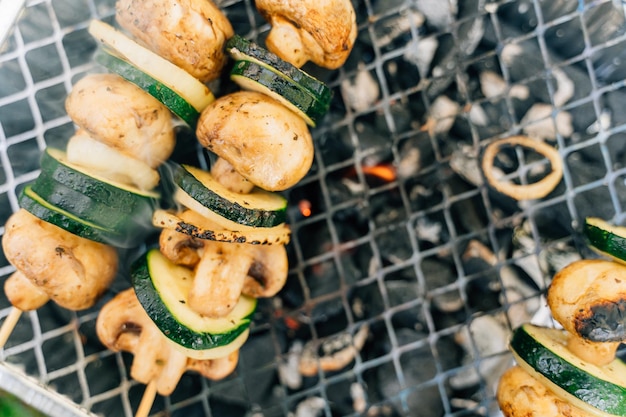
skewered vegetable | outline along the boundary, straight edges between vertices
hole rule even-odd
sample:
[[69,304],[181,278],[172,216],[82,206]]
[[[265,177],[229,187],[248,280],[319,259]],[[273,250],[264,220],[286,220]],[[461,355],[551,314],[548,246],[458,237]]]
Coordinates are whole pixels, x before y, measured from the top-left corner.
[[118,294],[102,307],[96,323],[96,330],[99,338],[106,347],[114,351],[127,351],[134,354],[130,373],[132,378],[144,384],[154,383],[157,392],[162,395],[168,395],[172,393],[183,373],[189,370],[199,372],[205,377],[211,379],[220,379],[230,374],[236,367],[238,360],[239,348],[237,339],[230,345],[219,348],[222,353],[215,359],[204,359],[200,360],[188,357],[158,329],[139,302],[133,289],[130,288]]
[[184,0],[180,1],[166,0],[118,0],[116,4],[116,21],[134,37],[139,40],[155,53],[181,68],[203,83],[218,78],[225,63],[224,42],[233,35],[233,29],[230,22],[218,7],[211,0]]
[[269,191],[281,191],[293,186],[304,177],[312,165],[314,149],[311,136],[306,124],[302,119],[279,103],[266,95],[257,92],[239,91],[219,98],[209,105],[201,114],[196,132],[199,142],[208,149],[228,161],[240,174],[259,187]]
[[266,41],[268,49],[286,61],[298,67],[302,66],[309,60],[320,66],[331,69],[339,68],[345,62],[353,47],[357,34],[356,15],[350,0],[257,0],[255,3],[258,10],[265,19],[271,23],[272,27]]

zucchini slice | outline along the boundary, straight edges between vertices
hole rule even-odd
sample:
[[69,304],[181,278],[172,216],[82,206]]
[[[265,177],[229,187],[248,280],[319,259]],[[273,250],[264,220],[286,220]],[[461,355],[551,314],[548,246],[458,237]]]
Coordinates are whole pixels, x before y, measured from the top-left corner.
[[177,92],[127,61],[112,54],[103,49],[99,49],[94,56],[95,61],[134,84],[161,102],[190,127],[195,129],[200,113]]
[[97,40],[109,49],[109,53],[117,55],[160,82],[176,92],[199,112],[200,112],[214,100],[214,95],[207,86],[182,69],[134,41],[108,24],[98,20],[92,20],[88,29],[89,33]]
[[332,90],[323,82],[313,77],[304,71],[288,62],[283,60],[275,54],[253,42],[246,39],[238,35],[235,35],[227,41],[225,46],[228,53],[235,61],[244,60],[253,62],[266,68],[288,79],[292,80],[303,88],[309,91],[316,99],[325,105],[329,105],[332,98]]
[[144,191],[129,185],[109,180],[103,177],[90,173],[86,169],[68,161],[66,153],[58,149],[48,147],[43,154],[41,161],[41,170],[39,182],[54,181],[82,194],[86,197],[127,215],[141,215],[149,217],[153,210],[159,205],[160,193],[149,191]]
[[222,347],[230,344],[249,328],[257,303],[256,299],[242,295],[234,309],[225,318],[205,318],[188,307],[188,296],[193,284],[194,276],[193,270],[186,267],[174,264],[157,249],[150,249],[134,263],[131,270],[132,283],[138,298],[148,315],[167,338],[186,349],[194,351],[200,351]]
[[133,222],[143,222],[147,224],[145,219],[151,217],[151,212],[124,213],[117,209],[100,202],[92,199],[79,192],[72,189],[48,177],[40,176],[31,184],[31,190],[43,200],[60,209],[66,211],[71,214],[84,221],[90,222],[100,226],[122,231],[124,228],[133,226]]
[[101,243],[108,244],[119,247],[126,248],[136,246],[140,241],[141,237],[133,233],[127,229],[125,234],[119,233],[115,231],[84,220],[51,204],[43,199],[32,190],[29,184],[23,190],[19,198],[19,206],[40,219],[63,229],[78,236]]
[[586,217],[583,232],[592,248],[597,252],[626,264],[626,227],[612,225],[602,219],[595,217]]
[[291,79],[283,77],[268,69],[251,61],[241,60],[235,63],[230,73],[230,78],[242,88],[248,90],[264,93],[278,101],[297,114],[302,117],[309,126],[314,127],[319,120],[327,113],[329,107],[329,103],[323,103],[317,100],[313,95]]
[[198,168],[186,165],[175,167],[173,177],[175,184],[190,197],[203,206],[219,215],[237,224],[254,227],[274,227],[286,221],[287,200],[279,194],[256,188],[250,193],[244,194],[233,192],[223,186],[208,172]]
[[617,359],[605,366],[600,367],[583,361],[566,348],[568,335],[566,331],[536,326],[531,324],[524,324],[515,330],[511,338],[510,347],[519,365],[532,375],[538,378],[558,396],[594,416],[626,416],[626,365],[621,360]]
[[217,241],[265,245],[276,244],[287,244],[290,239],[290,229],[285,223],[271,228],[257,228],[245,226],[241,226],[238,230],[227,230],[215,224],[209,225],[210,221],[204,218],[201,222],[192,222],[186,221],[174,214],[165,210],[156,210],[153,215],[152,222],[155,227],[171,229],[197,238]]

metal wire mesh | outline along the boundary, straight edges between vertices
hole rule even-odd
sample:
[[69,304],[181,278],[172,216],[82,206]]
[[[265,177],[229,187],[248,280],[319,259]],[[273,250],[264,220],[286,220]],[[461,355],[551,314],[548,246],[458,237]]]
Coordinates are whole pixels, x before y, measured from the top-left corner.
[[[447,2],[363,0],[355,3],[360,28],[354,53],[343,68],[332,73],[311,68],[314,74],[328,82],[335,92],[330,114],[313,132],[317,152],[313,168],[302,182],[288,192],[292,231],[289,283],[278,298],[262,303],[235,375],[215,383],[186,374],[172,397],[156,399],[153,415],[259,416],[308,415],[418,415],[414,399],[434,398],[422,415],[497,415],[492,380],[511,361],[501,337],[496,347],[485,348],[486,340],[498,335],[479,330],[480,317],[497,317],[507,331],[520,319],[512,314],[522,308],[528,319],[548,320],[539,298],[557,267],[578,256],[590,256],[577,233],[578,221],[589,214],[623,222],[626,169],[622,153],[626,118],[622,117],[624,88],[623,46],[626,39],[622,5],[611,1],[557,1],[523,0]],[[64,100],[77,78],[97,69],[90,57],[97,46],[85,30],[91,18],[113,20],[114,0],[33,0],[28,2],[0,58],[0,225],[18,208],[17,195],[24,185],[38,176],[40,154],[46,146],[63,146],[75,129],[64,111]],[[132,416],[144,389],[129,378],[130,355],[110,353],[96,341],[94,325],[99,305],[87,312],[67,312],[51,303],[22,317],[1,358],[94,414]],[[500,197],[484,184],[476,163],[482,148],[497,138],[526,132],[547,119],[550,139],[565,162],[564,178],[558,189],[545,199],[520,203]],[[320,371],[293,384],[282,374],[302,344],[319,345],[339,334],[355,334],[366,323],[371,331],[365,346],[345,368],[331,372]],[[269,28],[249,0],[220,1],[238,33],[262,40]],[[545,160],[517,152],[508,175],[524,183],[545,166]],[[480,242],[495,258],[474,269],[468,261],[470,242]],[[485,95],[479,76],[489,70],[503,78],[505,87],[494,96]],[[408,316],[422,327],[407,340],[399,323]],[[529,106],[544,102],[550,109],[535,119],[524,119]],[[572,96],[563,101],[562,73],[575,83]],[[457,103],[452,112],[437,112],[442,95]],[[383,180],[371,167],[391,167],[397,176]],[[475,381],[464,388],[454,388],[456,379],[466,374]],[[512,270],[532,279],[513,284],[507,278]],[[450,270],[454,280],[436,280],[442,265]],[[14,269],[2,256],[0,276],[7,277]],[[110,293],[127,286],[127,278],[120,277]],[[414,291],[398,297],[397,282]],[[23,387],[22,397],[46,395]],[[2,317],[9,313],[8,300],[1,298]],[[456,162],[468,164],[472,169],[459,172]],[[561,124],[563,114],[571,116],[570,123]],[[373,387],[384,374],[384,387]],[[300,204],[311,210],[305,217]]]

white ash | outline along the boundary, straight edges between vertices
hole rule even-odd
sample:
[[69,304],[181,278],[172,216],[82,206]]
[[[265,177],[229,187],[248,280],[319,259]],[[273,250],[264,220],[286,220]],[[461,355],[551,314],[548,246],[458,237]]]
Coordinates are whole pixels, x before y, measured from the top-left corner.
[[416,147],[411,147],[413,148],[406,149],[402,155],[402,160],[398,163],[396,172],[399,179],[404,179],[409,178],[414,176],[418,173],[421,168],[421,154],[420,149]]
[[441,223],[437,222],[433,222],[425,218],[421,218],[416,221],[415,231],[417,238],[422,241],[426,241],[437,244],[441,242],[441,234],[443,227]]
[[422,77],[426,77],[428,75],[430,67],[439,45],[437,38],[433,36],[423,37],[411,41],[407,47],[403,56],[405,60],[414,64],[417,66],[419,73]]
[[530,287],[522,281],[516,271],[509,266],[503,266],[500,271],[500,277],[504,291],[500,295],[502,305],[509,305],[507,313],[512,327],[516,327],[529,321],[541,306],[541,302],[538,297],[533,297],[537,292],[536,288]]
[[527,86],[519,84],[515,84],[510,87],[510,90],[507,83],[500,75],[493,71],[484,71],[479,74],[480,85],[482,94],[487,98],[490,99],[502,96],[506,93],[509,88],[508,95],[512,98],[516,98],[522,100],[528,99],[530,92]]
[[553,96],[553,102],[556,107],[562,107],[566,103],[574,96],[575,88],[574,82],[567,75],[564,71],[558,68],[552,69],[552,73],[557,83],[557,89]]
[[[494,392],[501,375],[510,365],[508,356],[498,356],[496,355],[507,351],[510,333],[500,320],[493,316],[485,315],[474,318],[470,324],[462,327],[460,331],[456,333],[455,339],[464,349],[466,353],[463,361],[466,367],[459,373],[450,378],[450,385],[456,389],[462,389],[478,384],[482,379],[490,390]],[[474,357],[482,358],[477,366],[469,366],[475,363]]]
[[452,170],[457,174],[474,186],[480,186],[483,182],[483,178],[477,154],[478,151],[472,146],[468,145],[461,145],[453,152],[449,163]]
[[529,136],[541,139],[550,140],[555,140],[558,134],[565,137],[570,137],[574,131],[571,113],[563,111],[559,112],[552,118],[553,108],[551,105],[543,103],[536,103],[529,109],[522,119],[520,123],[523,127],[523,131]]
[[514,61],[517,57],[522,56],[524,52],[523,48],[519,44],[513,43],[508,43],[502,48],[501,53],[501,58],[503,62],[506,66],[511,66]]
[[290,346],[286,361],[282,360],[278,362],[278,376],[281,384],[293,389],[299,389],[302,385],[302,376],[299,371],[299,363],[303,348],[303,343],[297,340]]
[[449,132],[453,125],[456,117],[460,111],[460,104],[444,95],[440,95],[432,102],[429,113],[429,120],[426,122],[435,134],[445,134]]
[[586,128],[586,133],[591,135],[596,134],[602,131],[610,129],[612,122],[612,115],[610,109],[603,109],[597,119],[593,124],[589,125],[587,129]]
[[295,413],[289,413],[290,417],[317,417],[323,415],[323,412],[326,406],[326,402],[323,398],[319,397],[310,397],[299,403],[296,409]]
[[477,126],[487,126],[490,122],[488,117],[481,104],[476,103],[471,106],[469,113],[469,118],[472,123]]
[[449,27],[454,20],[458,12],[457,0],[415,0],[414,2],[415,6],[426,18],[429,24],[441,30],[444,30]]
[[356,195],[361,194],[365,192],[365,185],[358,181],[346,178],[342,178],[341,183],[354,195]]
[[405,11],[397,18],[390,21],[386,21],[377,27],[377,30],[384,31],[384,35],[377,37],[376,42],[379,47],[385,47],[399,37],[411,32],[412,28],[417,29],[421,27],[425,22],[425,16],[418,11],[409,9]]
[[361,384],[355,382],[351,384],[350,388],[350,392],[353,404],[354,411],[360,414],[364,413],[366,409],[367,405],[367,401],[366,397],[365,390]]
[[344,79],[341,83],[341,91],[346,105],[356,112],[362,112],[368,110],[378,101],[380,94],[380,89],[376,80],[363,64],[361,64],[354,79]]
[[299,370],[302,375],[313,375],[317,373],[320,368],[324,371],[336,371],[342,369],[354,360],[359,351],[363,348],[369,334],[369,325],[362,325],[356,333],[352,335],[347,331],[333,336],[322,342],[321,349],[323,356],[318,356],[318,342],[313,340],[310,341],[305,344],[299,359]]

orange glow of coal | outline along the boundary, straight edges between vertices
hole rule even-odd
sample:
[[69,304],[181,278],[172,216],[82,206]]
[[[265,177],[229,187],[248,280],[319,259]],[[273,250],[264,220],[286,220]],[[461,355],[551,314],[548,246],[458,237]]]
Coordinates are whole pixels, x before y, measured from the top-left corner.
[[298,204],[299,210],[301,214],[305,217],[307,217],[311,216],[312,212],[312,205],[310,201],[305,199],[302,199]]
[[384,165],[367,166],[363,166],[362,169],[365,174],[372,175],[377,177],[385,181],[390,182],[395,180],[397,176],[396,175],[396,171],[394,167],[390,164],[382,164]]

